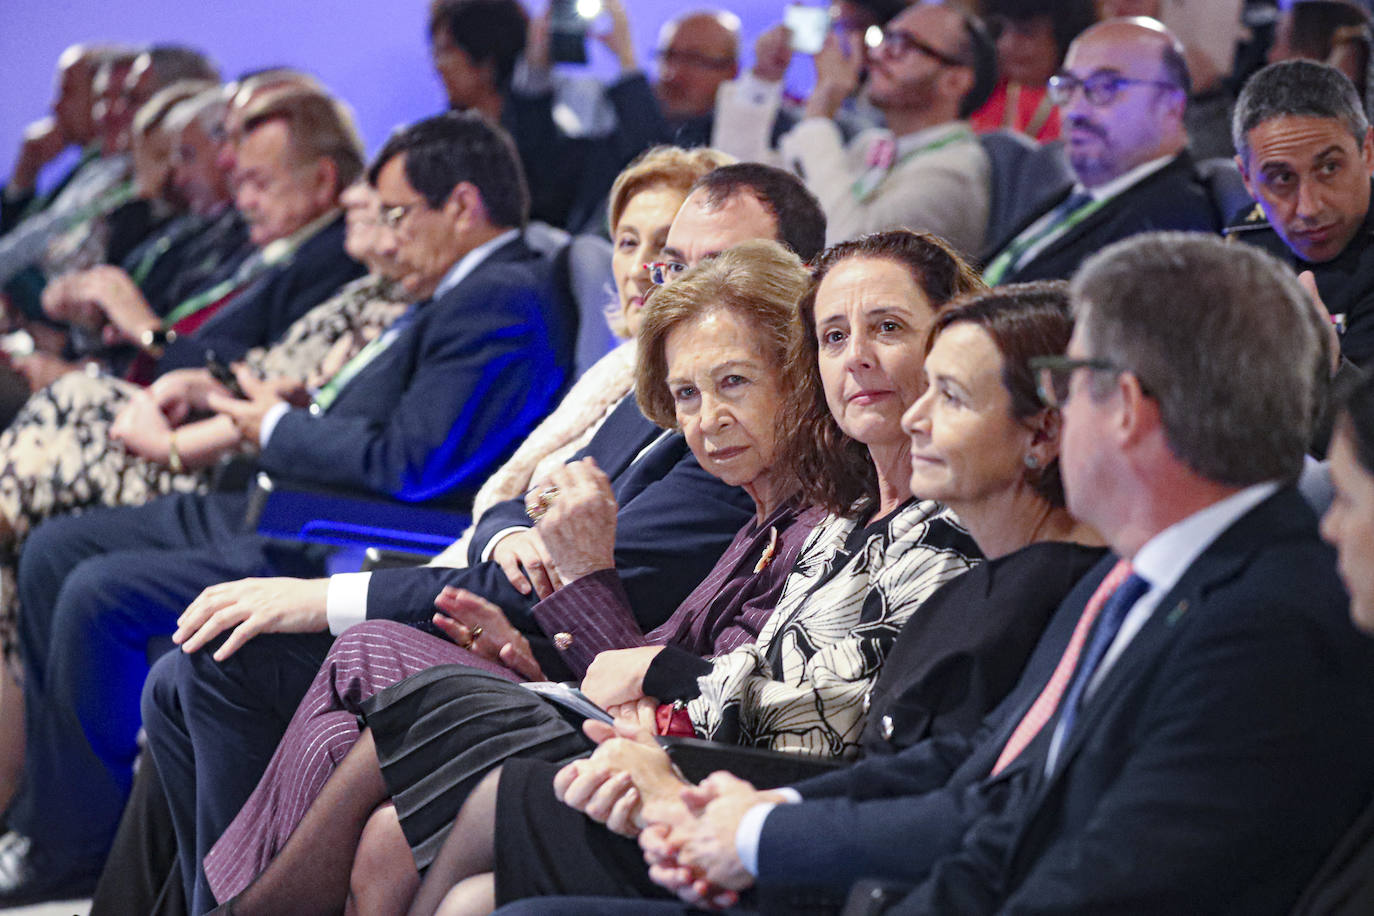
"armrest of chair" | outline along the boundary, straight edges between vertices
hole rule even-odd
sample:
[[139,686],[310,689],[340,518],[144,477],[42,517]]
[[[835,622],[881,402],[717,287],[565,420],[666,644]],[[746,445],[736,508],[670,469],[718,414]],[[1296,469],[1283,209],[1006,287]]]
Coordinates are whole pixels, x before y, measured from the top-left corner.
[[457,511],[403,503],[381,497],[275,478],[260,472],[256,477],[247,512],[246,527],[272,538],[330,544],[347,547],[375,547],[415,554],[425,559],[436,554],[459,537],[470,522],[467,514]]
[[716,770],[725,770],[751,783],[758,788],[772,788],[793,784],[847,765],[843,760],[729,745],[695,738],[664,736],[657,739],[687,780],[698,782]]

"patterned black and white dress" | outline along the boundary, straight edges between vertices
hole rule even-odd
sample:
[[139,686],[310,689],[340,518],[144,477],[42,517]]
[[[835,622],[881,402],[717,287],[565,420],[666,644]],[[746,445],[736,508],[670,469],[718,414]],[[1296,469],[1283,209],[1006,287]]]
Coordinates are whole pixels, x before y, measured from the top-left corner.
[[699,695],[686,705],[698,736],[725,743],[831,757],[850,757],[857,753],[872,685],[903,624],[938,588],[974,566],[982,554],[951,512],[935,501],[912,499],[885,518],[863,525],[852,518],[833,516],[813,531],[799,558],[777,608],[755,642],[712,660],[712,672],[698,679]]

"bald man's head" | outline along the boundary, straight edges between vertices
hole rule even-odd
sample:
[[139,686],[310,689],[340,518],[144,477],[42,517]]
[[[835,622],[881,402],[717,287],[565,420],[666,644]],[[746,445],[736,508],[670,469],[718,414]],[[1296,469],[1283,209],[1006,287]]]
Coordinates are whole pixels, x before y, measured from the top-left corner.
[[702,11],[688,14],[666,23],[660,33],[657,54],[659,65],[654,90],[665,117],[681,120],[709,114],[714,108],[716,93],[720,84],[738,74],[739,19],[729,12]]
[[1070,164],[1079,179],[1086,187],[1098,187],[1152,160],[1181,152],[1187,140],[1183,120],[1190,83],[1180,44],[1169,31],[1153,19],[1134,17],[1109,20],[1087,29],[1071,45],[1062,68],[1055,79]]

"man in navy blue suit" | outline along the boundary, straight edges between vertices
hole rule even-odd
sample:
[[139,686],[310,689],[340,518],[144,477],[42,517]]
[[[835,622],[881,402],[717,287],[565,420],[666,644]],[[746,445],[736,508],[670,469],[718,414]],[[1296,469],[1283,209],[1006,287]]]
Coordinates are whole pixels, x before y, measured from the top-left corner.
[[[574,336],[566,305],[553,293],[551,264],[528,249],[522,238],[529,198],[509,137],[477,115],[449,114],[402,129],[388,141],[370,175],[381,196],[404,287],[416,304],[340,371],[307,407],[293,407],[245,374],[241,379],[249,399],[216,401],[258,449],[260,468],[333,485],[410,499],[465,505],[484,478],[552,406],[569,379]],[[178,494],[142,506],[55,519],[37,529],[19,573],[25,682],[26,765],[23,788],[6,816],[11,831],[0,845],[0,889],[6,901],[88,890],[102,863],[127,795],[139,724],[138,697],[148,670],[149,643],[172,632],[186,605],[208,585],[245,576],[320,574],[323,557],[305,548],[271,542],[243,528],[246,493]]]
[[[358,620],[380,618],[423,624],[434,614],[434,599],[447,584],[464,588],[496,602],[528,637],[543,669],[556,679],[566,670],[556,648],[533,620],[531,609],[547,586],[534,531],[521,499],[495,505],[482,516],[470,544],[468,568],[425,567],[336,575],[328,579],[250,579],[209,588],[187,611],[182,630],[182,652],[168,653],[154,666],[144,697],[144,720],[181,849],[181,867],[194,910],[211,901],[198,863],[251,793],[335,635]],[[639,412],[632,394],[616,407],[579,457],[590,454],[610,478],[618,501],[616,563],[632,603],[646,631],[665,619],[704,577],[753,510],[744,492],[725,486],[700,468],[680,435],[658,429]],[[795,176],[766,166],[740,164],[716,170],[699,182],[670,231],[665,258],[686,266],[749,238],[775,237],[809,260],[824,246],[825,223],[819,205]]]
[[[1295,279],[1270,258],[1202,236],[1152,233],[1115,245],[1088,262],[1071,287],[1078,323],[1067,355],[1041,368],[1042,398],[1064,412],[1062,466],[1071,511],[1098,529],[1115,553],[1067,597],[1021,683],[972,743],[941,738],[782,790],[763,792],[721,773],[698,788],[694,807],[645,805],[656,826],[640,838],[660,866],[656,876],[691,901],[756,887],[761,901],[817,900],[873,875],[911,886],[893,913],[1055,912],[1284,913],[1374,786],[1374,693],[1368,679],[1372,645],[1351,628],[1331,551],[1319,541],[1314,514],[1293,489],[1316,407],[1323,341]],[[512,906],[513,914],[584,912],[564,899]],[[659,912],[655,905],[635,900],[632,912]],[[597,914],[621,911],[597,901]]]

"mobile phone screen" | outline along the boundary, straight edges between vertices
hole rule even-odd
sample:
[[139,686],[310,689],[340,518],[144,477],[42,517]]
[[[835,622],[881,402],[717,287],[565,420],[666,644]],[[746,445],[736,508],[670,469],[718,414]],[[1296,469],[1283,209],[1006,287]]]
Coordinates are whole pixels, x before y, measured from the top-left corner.
[[233,372],[229,367],[219,360],[214,352],[207,352],[206,365],[212,376],[235,397],[241,399],[247,399],[247,395],[243,390]]
[[588,20],[584,18],[578,8],[577,0],[553,0],[550,4],[550,47],[552,60],[559,63],[585,64],[588,60],[586,44]]
[[791,43],[793,50],[806,54],[815,54],[820,51],[830,26],[830,17],[828,8],[789,4],[784,11],[784,24],[790,31],[792,36]]

